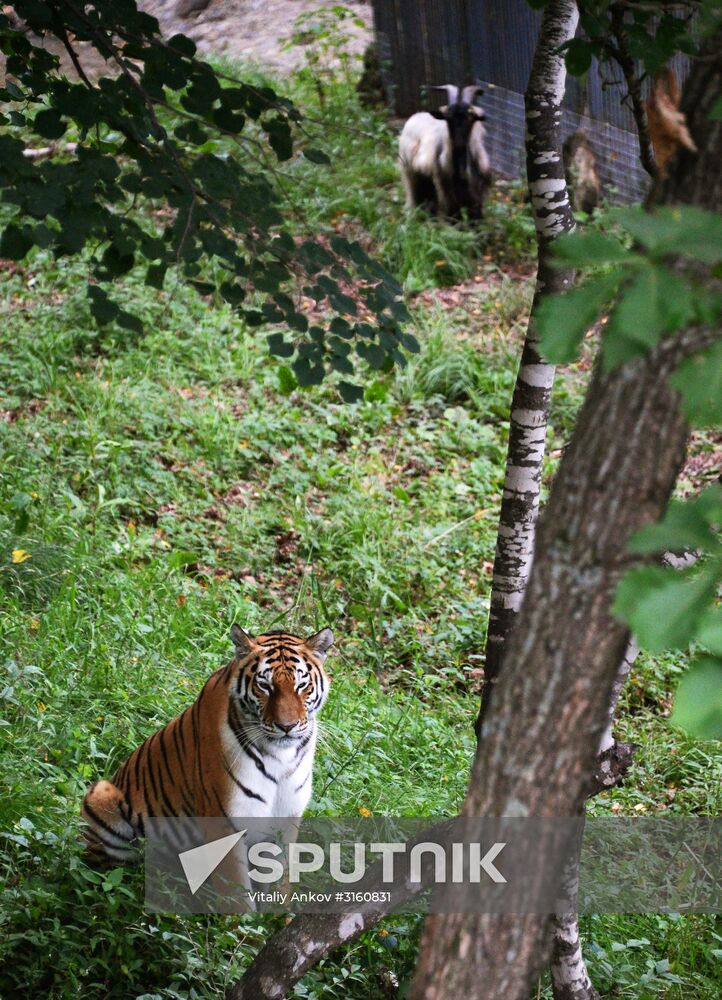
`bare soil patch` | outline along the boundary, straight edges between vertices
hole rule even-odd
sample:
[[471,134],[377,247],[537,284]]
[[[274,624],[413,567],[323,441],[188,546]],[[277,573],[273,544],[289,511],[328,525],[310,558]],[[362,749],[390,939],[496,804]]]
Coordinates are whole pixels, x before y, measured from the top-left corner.
[[[191,38],[205,55],[219,55],[253,63],[277,73],[288,73],[304,61],[303,47],[286,48],[293,33],[295,20],[300,15],[328,5],[325,0],[212,0],[201,10],[202,0],[142,0],[140,6],[158,19],[165,36],[180,32]],[[364,21],[365,29],[350,26],[348,51],[361,55],[372,36],[372,9],[370,3],[357,0],[346,0],[345,5]]]

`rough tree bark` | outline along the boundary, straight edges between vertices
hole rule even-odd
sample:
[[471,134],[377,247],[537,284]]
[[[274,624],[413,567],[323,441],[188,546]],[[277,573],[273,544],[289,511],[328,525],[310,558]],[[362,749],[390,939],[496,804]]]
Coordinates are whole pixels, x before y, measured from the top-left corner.
[[[676,394],[666,381],[680,361],[722,337],[722,331],[694,328],[670,337],[646,357],[606,375],[597,366],[570,445],[562,461],[539,531],[535,559],[525,603],[505,656],[505,668],[484,726],[464,811],[465,815],[573,815],[581,808],[600,741],[607,728],[609,708],[629,636],[609,611],[617,581],[630,563],[625,547],[632,532],[661,516],[684,456],[687,431]],[[551,918],[535,916],[440,915],[428,918],[412,995],[419,1000],[440,1000],[459,992],[476,1000],[527,1000],[529,985],[543,965],[551,946]],[[229,994],[230,1000],[263,1000],[283,997],[311,966],[339,944],[350,941],[385,915],[379,907],[356,914],[298,917],[270,940]],[[722,201],[722,122],[707,119],[711,105],[722,92],[722,37],[716,36],[694,66],[681,105],[701,154],[696,158],[683,149],[658,195],[659,200],[690,202],[715,210]]]
[[486,647],[484,696],[477,726],[477,731],[491,702],[493,688],[499,675],[505,641],[518,617],[532,561],[548,420],[555,368],[540,356],[533,315],[542,297],[565,290],[573,280],[574,273],[551,265],[551,245],[558,236],[575,228],[562,159],[561,108],[566,86],[566,65],[558,47],[574,37],[579,15],[574,0],[553,0],[545,7],[540,33],[525,96],[527,177],[537,235],[538,267],[534,300],[511,405],[508,452],[494,564]]
[[[721,329],[692,328],[668,337],[644,358],[605,374],[597,364],[571,443],[564,456],[539,528],[534,562],[522,610],[505,652],[504,667],[483,727],[464,815],[576,816],[582,805],[600,740],[606,728],[613,690],[628,639],[627,631],[609,613],[617,583],[631,561],[625,547],[636,529],[659,518],[665,506],[684,456],[687,432],[678,397],[667,381],[680,361],[722,337]],[[411,996],[416,1000],[439,1000],[456,992],[479,998],[522,1000],[546,959],[551,943],[551,918],[532,915],[508,919],[489,915],[436,915],[428,918]],[[716,36],[694,64],[683,104],[691,131],[702,153],[698,158],[683,153],[661,195],[663,201],[689,201],[718,210],[722,178],[722,124],[706,117],[722,88],[722,37]]]
[[[504,667],[482,733],[463,815],[571,816],[580,814],[606,720],[613,687],[629,636],[609,612],[616,585],[630,561],[625,547],[631,535],[643,525],[657,520],[663,511],[684,457],[687,431],[676,394],[666,382],[681,360],[711,343],[720,332],[695,329],[669,338],[643,359],[606,375],[597,367],[573,437],[560,466],[547,508],[539,524],[535,558],[520,619],[509,640]],[[422,941],[416,980],[410,996],[418,1000],[438,1000],[458,992],[477,997],[522,1000],[546,959],[551,942],[551,918],[535,915],[512,917],[461,915],[430,915]]]
[[[583,958],[577,915],[568,914],[555,918],[554,937],[550,967],[555,1000],[595,1000],[598,996],[588,975]],[[689,176],[693,156],[685,149],[685,155],[678,156],[666,178],[660,178],[650,191],[649,205],[657,201],[686,201],[718,208],[722,203],[721,174],[714,175],[714,163],[701,164],[698,160],[693,176]],[[654,179],[659,177],[650,138],[646,112],[636,68],[628,53],[624,29],[624,4],[613,4],[612,9],[612,27],[618,44],[612,53],[623,71],[628,87],[640,143],[640,156],[643,166]],[[624,771],[631,762],[631,746],[614,742],[612,728],[618,698],[639,650],[633,638],[625,653],[612,696],[607,728],[600,743],[600,758],[594,778],[597,790],[617,784],[619,771]],[[714,65],[707,79],[696,76],[689,80],[684,92],[682,109],[686,114],[702,100],[702,106],[698,110],[698,120],[706,119],[715,95],[722,91],[722,82]],[[719,138],[711,134],[715,126],[707,122],[708,145],[700,154],[709,158],[710,150],[719,149]],[[697,557],[686,553],[681,560],[668,553],[664,560],[673,565],[686,565]],[[700,184],[706,186],[709,180],[716,181],[711,192],[701,193]]]
[[[553,937],[550,964],[553,997],[557,1000],[598,1000],[599,995],[590,978],[583,955],[578,914],[568,912],[553,916]],[[613,736],[613,725],[618,699],[637,656],[639,649],[635,639],[631,638],[620,663],[610,697],[605,728],[600,739],[596,766],[592,778],[592,786],[589,791],[592,795],[616,785],[631,763],[634,747],[630,744],[618,743]],[[578,880],[578,867],[575,863],[568,873],[565,887],[567,899],[576,899]]]

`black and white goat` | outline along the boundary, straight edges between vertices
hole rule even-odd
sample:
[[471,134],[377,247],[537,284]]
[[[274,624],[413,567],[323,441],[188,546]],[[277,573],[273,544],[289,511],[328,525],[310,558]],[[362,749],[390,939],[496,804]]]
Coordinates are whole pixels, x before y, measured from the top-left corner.
[[465,86],[460,94],[458,87],[448,84],[434,89],[447,91],[448,103],[434,113],[420,112],[413,115],[404,125],[399,142],[401,173],[406,195],[407,208],[425,206],[442,216],[457,218],[465,208],[470,219],[481,219],[485,194],[491,182],[490,161],[484,144],[485,130],[483,125],[484,111],[473,103],[482,89],[477,86]]

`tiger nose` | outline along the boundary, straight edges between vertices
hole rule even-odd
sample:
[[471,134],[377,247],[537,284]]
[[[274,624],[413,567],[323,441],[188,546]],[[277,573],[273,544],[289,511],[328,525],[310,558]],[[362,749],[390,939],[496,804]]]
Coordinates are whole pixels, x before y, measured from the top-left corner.
[[276,726],[281,730],[287,734],[291,732],[291,730],[295,728],[296,723],[286,724],[281,723],[276,721]]

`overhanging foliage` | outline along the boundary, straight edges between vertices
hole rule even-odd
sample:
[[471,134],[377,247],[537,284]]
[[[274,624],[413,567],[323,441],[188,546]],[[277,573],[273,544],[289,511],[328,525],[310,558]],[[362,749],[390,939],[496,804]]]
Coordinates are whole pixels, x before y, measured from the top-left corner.
[[[1,92],[4,132],[0,137],[0,185],[5,203],[13,206],[0,241],[0,255],[18,261],[36,247],[48,248],[58,256],[88,252],[90,309],[99,325],[112,323],[140,333],[142,322],[107,291],[112,283],[138,265],[146,268],[146,284],[162,290],[169,270],[175,270],[202,294],[219,294],[249,326],[280,323],[285,329],[268,337],[271,354],[291,359],[290,386],[319,384],[330,369],[352,377],[356,368],[354,353],[374,369],[386,370],[405,361],[402,349],[416,350],[416,340],[399,325],[408,317],[396,281],[355,242],[337,234],[324,241],[293,236],[283,192],[284,179],[277,164],[290,161],[299,147],[322,170],[327,154],[308,145],[301,114],[293,103],[271,90],[228,77],[197,57],[195,43],[181,34],[164,41],[157,20],[138,10],[134,0],[100,0],[91,4],[21,0],[13,6],[22,23],[0,14],[0,47],[7,57],[7,80]],[[310,321],[300,306],[302,295],[328,304],[327,319]],[[44,157],[27,156],[33,135],[51,145]],[[342,379],[338,389],[345,400],[359,399],[361,388]],[[87,54],[107,67],[102,77],[84,68]],[[56,52],[64,51],[77,79],[69,79]]]

